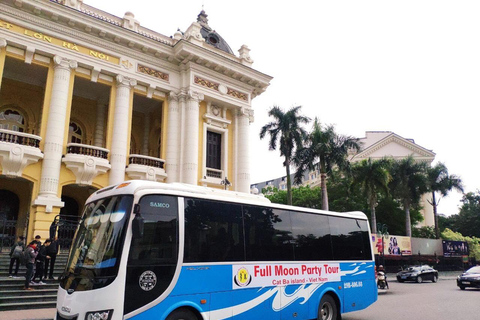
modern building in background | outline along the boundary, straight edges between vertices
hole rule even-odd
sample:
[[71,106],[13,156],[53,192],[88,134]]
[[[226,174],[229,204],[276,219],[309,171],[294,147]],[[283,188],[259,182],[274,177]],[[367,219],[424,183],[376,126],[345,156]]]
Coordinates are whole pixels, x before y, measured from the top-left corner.
[[[357,153],[350,156],[350,162],[356,162],[369,158],[376,160],[386,157],[390,157],[394,159],[402,159],[411,156],[417,161],[427,162],[428,164],[432,163],[435,157],[435,153],[415,143],[413,139],[407,139],[389,131],[367,131],[365,137],[359,139],[361,146],[361,150]],[[427,194],[422,197],[421,204],[422,208],[421,213],[424,219],[418,226],[434,226],[433,208],[428,202],[431,198],[431,194]],[[275,187],[281,190],[286,190],[286,176],[254,184],[251,185],[251,192],[255,191],[260,191],[264,188],[270,186]],[[312,187],[320,187],[320,172],[312,171],[304,174],[303,185],[309,185]]]
[[249,148],[248,141],[249,125],[253,120],[252,99],[266,90],[272,78],[252,68],[248,47],[244,45],[235,54],[224,39],[209,26],[206,13],[202,10],[197,19],[184,32],[178,31],[170,37],[142,27],[130,11],[120,18],[85,4],[80,0],[5,0],[0,3],[0,221],[12,221],[13,235],[27,234],[29,239],[38,233],[44,239],[48,237],[50,224],[61,216],[78,218],[82,205],[90,194],[100,188],[126,180],[139,179],[166,182],[179,182],[223,189],[228,180],[230,190],[248,192],[250,187]]

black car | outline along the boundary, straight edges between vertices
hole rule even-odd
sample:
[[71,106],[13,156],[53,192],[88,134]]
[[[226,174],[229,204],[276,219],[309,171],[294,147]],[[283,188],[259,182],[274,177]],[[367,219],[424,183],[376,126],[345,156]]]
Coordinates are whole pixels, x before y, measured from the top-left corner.
[[457,285],[461,290],[465,290],[466,287],[469,287],[480,288],[480,266],[476,266],[471,268],[457,278]]
[[433,282],[437,282],[438,278],[438,271],[427,265],[421,266],[411,266],[404,270],[398,272],[396,277],[398,282],[411,281],[417,281],[415,282],[420,283],[425,280],[429,280]]

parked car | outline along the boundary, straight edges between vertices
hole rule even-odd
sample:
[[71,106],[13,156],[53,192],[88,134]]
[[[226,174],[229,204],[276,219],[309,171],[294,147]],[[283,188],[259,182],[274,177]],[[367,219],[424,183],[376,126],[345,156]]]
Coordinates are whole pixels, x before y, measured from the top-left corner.
[[457,277],[457,285],[461,290],[465,290],[466,287],[469,287],[480,288],[480,266],[476,266],[469,269],[461,275]]
[[427,265],[423,265],[421,266],[409,266],[408,268],[397,273],[396,277],[398,282],[411,281],[416,281],[417,283],[421,283],[425,280],[430,280],[433,282],[437,282],[438,278],[438,271]]

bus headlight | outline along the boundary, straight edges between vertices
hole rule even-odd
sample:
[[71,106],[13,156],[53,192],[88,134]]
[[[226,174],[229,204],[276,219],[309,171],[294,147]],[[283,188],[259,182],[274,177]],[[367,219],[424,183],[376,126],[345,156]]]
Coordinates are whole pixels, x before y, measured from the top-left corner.
[[110,320],[111,318],[113,313],[113,309],[109,309],[111,310],[104,310],[100,311],[88,312],[86,313],[85,320]]

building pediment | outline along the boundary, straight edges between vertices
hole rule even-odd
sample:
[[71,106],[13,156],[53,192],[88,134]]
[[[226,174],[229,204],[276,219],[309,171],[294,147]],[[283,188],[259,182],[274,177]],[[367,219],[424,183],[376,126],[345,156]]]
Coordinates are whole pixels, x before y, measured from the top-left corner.
[[434,161],[435,153],[416,144],[412,140],[404,138],[394,133],[392,133],[364,148],[352,158],[352,161],[357,161],[368,158],[377,159],[387,156],[389,157],[401,159],[411,155],[417,160],[428,161]]

